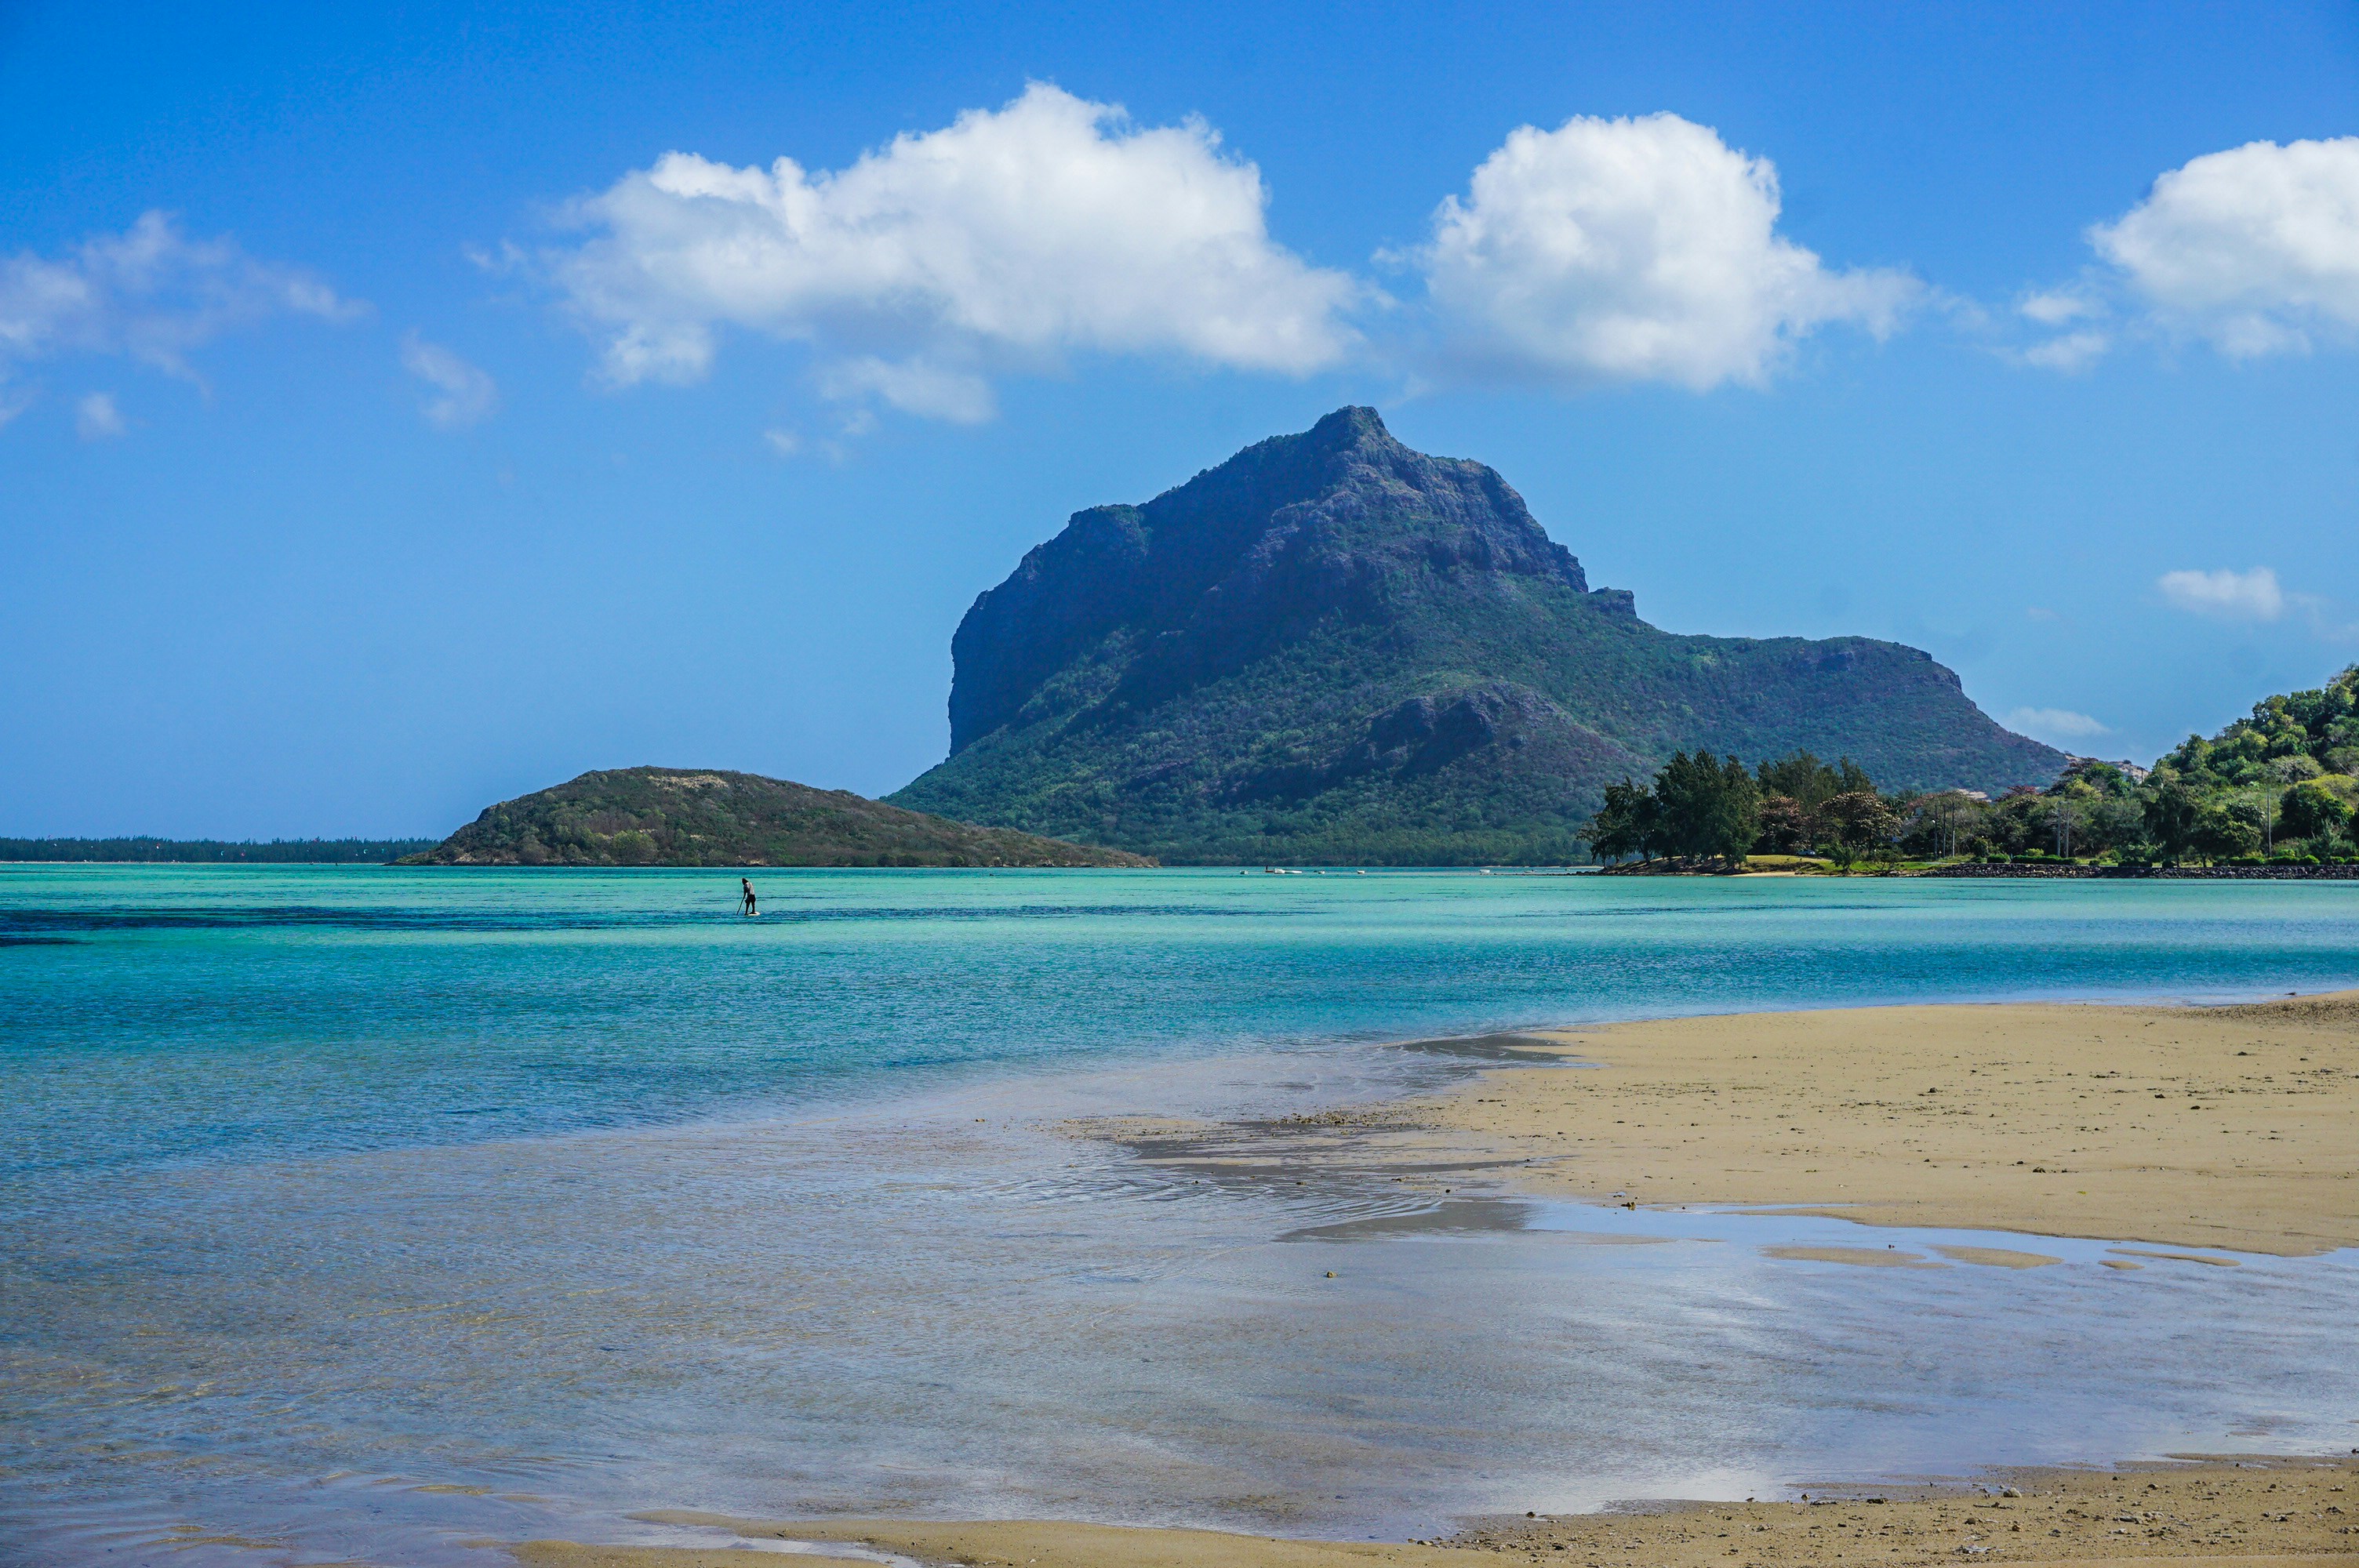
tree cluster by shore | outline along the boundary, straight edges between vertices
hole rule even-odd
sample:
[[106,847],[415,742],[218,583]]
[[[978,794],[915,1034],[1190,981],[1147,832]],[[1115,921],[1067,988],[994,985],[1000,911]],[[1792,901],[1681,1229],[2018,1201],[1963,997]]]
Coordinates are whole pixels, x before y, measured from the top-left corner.
[[2021,787],[1995,800],[1966,791],[1885,793],[1849,758],[1829,765],[1804,751],[1747,767],[1736,757],[1680,752],[1646,784],[1626,778],[1609,788],[1583,836],[1595,860],[1738,867],[1752,855],[1810,856],[1842,864],[1971,859],[2082,860],[2130,865],[2322,863],[2352,860],[2359,794],[2359,665],[2319,688],[2270,697],[2212,738],[2191,736],[2150,768],[2078,758],[2047,788]]

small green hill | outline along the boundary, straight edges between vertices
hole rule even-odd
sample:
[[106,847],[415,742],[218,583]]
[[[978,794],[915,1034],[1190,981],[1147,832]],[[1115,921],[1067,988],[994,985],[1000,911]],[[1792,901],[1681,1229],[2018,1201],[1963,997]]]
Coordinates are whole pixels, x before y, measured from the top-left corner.
[[565,784],[493,806],[436,847],[397,862],[403,865],[899,867],[1138,867],[1155,862],[1120,850],[1071,844],[1004,828],[977,827],[858,796],[744,773],[642,767],[587,773]]

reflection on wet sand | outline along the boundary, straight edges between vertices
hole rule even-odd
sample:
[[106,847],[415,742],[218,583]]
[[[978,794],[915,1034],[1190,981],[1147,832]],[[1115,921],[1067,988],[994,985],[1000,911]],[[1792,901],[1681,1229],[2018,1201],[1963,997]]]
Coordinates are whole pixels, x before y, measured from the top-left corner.
[[2237,1460],[2129,1465],[2112,1472],[2018,1470],[1985,1472],[1971,1482],[1805,1487],[1794,1500],[1660,1504],[1568,1518],[1528,1514],[1472,1519],[1444,1537],[1406,1542],[1286,1539],[1187,1530],[1147,1530],[1046,1520],[949,1523],[872,1519],[789,1522],[730,1520],[688,1512],[651,1516],[677,1527],[703,1527],[715,1538],[712,1547],[614,1548],[538,1541],[516,1552],[530,1568],[696,1568],[759,1562],[758,1544],[849,1547],[933,1564],[1038,1568],[1452,1568],[1509,1557],[1598,1568],[1608,1563],[1647,1568],[1717,1568],[1871,1563],[1889,1568],[1918,1568],[1962,1557],[2006,1563],[2171,1563],[2185,1568],[2322,1568],[2352,1562],[2348,1520],[2359,1491],[2359,1461],[2333,1459],[2247,1457]]

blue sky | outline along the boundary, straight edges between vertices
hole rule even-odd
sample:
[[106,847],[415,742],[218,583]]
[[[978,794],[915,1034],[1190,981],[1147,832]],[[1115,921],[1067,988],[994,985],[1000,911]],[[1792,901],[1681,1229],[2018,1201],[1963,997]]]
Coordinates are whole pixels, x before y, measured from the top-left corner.
[[1990,712],[2072,750],[2140,759],[2359,654],[2359,12],[2347,5],[1500,6],[658,6],[142,7],[0,4],[0,833],[440,834],[487,804],[601,765],[729,766],[883,794],[941,757],[951,632],[971,600],[1080,506],[1150,496],[1252,440],[1368,401],[1410,445],[1496,465],[1601,585],[1633,588],[1643,617],[1680,633],[1886,636],[1930,649]]

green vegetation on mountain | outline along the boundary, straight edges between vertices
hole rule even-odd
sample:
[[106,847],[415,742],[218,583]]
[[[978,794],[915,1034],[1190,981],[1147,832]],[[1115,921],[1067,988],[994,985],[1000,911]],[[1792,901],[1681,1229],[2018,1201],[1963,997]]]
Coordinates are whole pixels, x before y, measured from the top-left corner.
[[1143,866],[1152,862],[1117,850],[1060,842],[1006,829],[973,827],[861,797],[744,773],[639,767],[587,773],[563,784],[491,806],[439,845],[399,862],[411,865],[893,867],[1049,867]]
[[2359,800],[2359,671],[2354,665],[2320,688],[2269,697],[2209,740],[2192,735],[2157,762],[2140,789],[2142,821],[2154,853],[2163,859],[2238,860],[2263,854],[2338,860],[2353,853],[2352,822]]
[[380,864],[432,848],[433,839],[368,840],[353,838],[253,841],[183,840],[132,837],[107,838],[0,838],[0,862],[51,861],[82,862]]
[[1960,791],[1878,793],[1865,771],[1847,758],[1832,768],[1804,752],[1747,771],[1734,757],[1678,754],[1645,785],[1626,778],[1610,786],[1582,835],[1600,860],[1734,867],[1749,854],[1822,855],[1840,862],[1995,857],[2074,860],[2126,865],[2342,861],[2359,854],[2353,834],[2359,799],[2359,665],[2315,689],[2272,697],[2209,740],[2193,735],[2147,771],[2078,758],[2046,789],[2022,786],[1995,800]]
[[2000,728],[1964,697],[1954,676],[1919,651],[1875,640],[1676,636],[1638,621],[1627,591],[1590,589],[1577,559],[1544,534],[1514,491],[1487,466],[1418,454],[1392,438],[1373,409],[1345,408],[1304,434],[1267,439],[1149,503],[1085,510],[972,607],[954,637],[951,757],[890,798],[915,808],[1195,862],[1558,863],[1584,856],[1579,832],[1614,779],[1644,775],[1680,752],[1778,756],[1799,748],[1851,756],[1892,783],[1916,789],[2045,784],[2065,765],[2063,754]]

